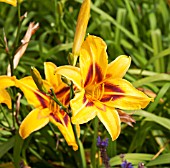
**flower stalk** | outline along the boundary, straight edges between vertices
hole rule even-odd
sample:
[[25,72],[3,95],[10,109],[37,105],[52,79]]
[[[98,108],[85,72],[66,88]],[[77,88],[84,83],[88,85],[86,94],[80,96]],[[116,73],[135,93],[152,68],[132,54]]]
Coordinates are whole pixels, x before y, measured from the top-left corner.
[[67,108],[58,100],[53,89],[51,87],[50,89],[52,96],[51,97],[61,108],[62,109],[66,112],[67,112]]

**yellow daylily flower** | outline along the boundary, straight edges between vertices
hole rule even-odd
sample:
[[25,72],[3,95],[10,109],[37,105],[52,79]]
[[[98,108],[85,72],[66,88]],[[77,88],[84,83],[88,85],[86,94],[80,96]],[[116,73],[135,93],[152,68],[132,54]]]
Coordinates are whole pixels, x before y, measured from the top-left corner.
[[5,76],[0,76],[0,103],[5,103],[8,107],[10,110],[12,107],[11,102],[11,98],[9,94],[5,89],[6,88],[10,86],[14,86],[15,84],[15,80],[16,78],[14,76],[12,77],[7,76],[3,75]]
[[[31,76],[21,79],[16,81],[16,86],[20,88],[23,92],[29,104],[31,104],[35,107],[26,117],[23,121],[20,126],[19,132],[22,138],[24,139],[30,135],[33,132],[40,129],[50,122],[51,122],[56,125],[63,135],[65,139],[68,144],[69,145],[73,147],[73,151],[78,149],[70,120],[70,118],[66,112],[62,109],[60,108],[58,104],[47,95],[38,89]],[[69,104],[70,96],[70,89],[66,84],[62,82],[60,75],[56,76],[55,74],[54,76],[54,71],[57,67],[52,63],[47,61],[44,65],[45,69],[45,74],[46,80],[43,80],[43,84],[46,90],[50,93],[50,88],[52,88],[58,99],[65,107]]]
[[17,6],[17,0],[0,0],[0,2],[4,2],[9,4],[13,6]]
[[147,96],[142,92],[134,88],[131,83],[124,79],[122,79],[129,67],[131,62],[131,58],[127,56],[123,55],[119,56],[115,60],[108,64],[108,57],[106,51],[107,46],[104,41],[100,38],[95,36],[89,35],[83,43],[80,52],[80,68],[71,66],[63,66],[59,67],[56,71],[57,74],[61,74],[66,77],[70,80],[76,85],[78,89],[75,93],[75,97],[70,102],[73,114],[72,119],[73,124],[82,124],[87,122],[97,116],[104,125],[110,134],[113,141],[117,138],[120,133],[120,118],[116,109],[136,110],[138,109],[145,108],[152,99]]

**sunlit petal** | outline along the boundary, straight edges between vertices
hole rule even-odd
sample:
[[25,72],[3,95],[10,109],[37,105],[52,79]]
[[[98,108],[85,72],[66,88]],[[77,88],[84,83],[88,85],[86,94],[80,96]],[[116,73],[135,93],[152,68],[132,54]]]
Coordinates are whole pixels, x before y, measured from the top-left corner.
[[57,88],[58,87],[60,83],[62,83],[61,79],[61,75],[55,75],[55,71],[57,67],[56,65],[51,62],[45,62],[44,65],[45,76],[47,81],[54,87],[52,88]]
[[116,110],[113,108],[106,107],[106,111],[98,111],[97,115],[100,120],[106,128],[110,135],[111,135],[112,139],[113,140],[114,140],[119,136],[121,128],[120,123],[120,119],[118,114]]
[[16,86],[20,88],[23,92],[29,104],[31,104],[35,107],[43,107],[43,108],[47,107],[47,106],[49,99],[45,94],[39,91],[32,78],[32,77],[28,76],[30,77],[26,77],[20,80],[17,80],[16,82]]
[[60,66],[62,67],[58,67],[55,71],[56,75],[58,74],[62,75],[68,79],[72,81],[73,81],[73,82],[80,90],[82,87],[82,82],[81,78],[80,69],[78,67],[68,66]]
[[17,0],[0,0],[0,2],[4,2],[10,4],[14,6],[17,6]]
[[16,77],[15,76],[11,77],[4,75],[2,76],[0,76],[0,89],[2,89],[6,88],[10,86],[14,86],[15,84]]
[[68,105],[70,101],[70,87],[63,83],[61,83],[56,89],[55,87],[55,92],[56,96],[61,102],[63,105]]
[[75,98],[70,101],[70,103],[72,110],[72,123],[75,124],[82,124],[87,122],[92,119],[96,116],[98,110],[95,106],[93,102],[89,101],[85,96],[84,94],[84,90],[82,90],[82,91],[76,94]]
[[154,99],[150,98],[142,92],[133,87],[133,85],[129,82],[128,81],[123,79],[118,78],[116,79],[112,79],[105,82],[105,92],[103,98],[101,99],[101,103],[102,102],[109,106],[117,108],[131,110],[135,110],[139,109],[144,108],[149,104],[149,102],[153,100]]
[[23,121],[20,126],[19,132],[21,137],[24,139],[26,138],[33,132],[40,129],[46,125],[49,121],[49,113],[50,113],[49,109],[45,108],[47,109],[37,109],[39,108],[32,110],[26,117]]
[[122,55],[118,57],[108,65],[107,72],[107,77],[114,78],[122,78],[125,74],[129,68],[131,61],[131,57],[129,57],[125,55]]
[[66,114],[65,115],[61,115],[61,113],[56,113],[56,115],[52,114],[50,116],[50,121],[54,123],[59,129],[60,131],[63,135],[65,139],[68,144],[68,145],[73,147],[73,150],[77,150],[78,148],[78,144],[77,146],[76,141],[73,131],[70,121],[70,117]]
[[5,103],[8,107],[10,110],[12,108],[11,103],[11,98],[8,92],[4,89],[0,89],[0,103]]
[[80,52],[80,68],[83,81],[85,87],[88,85],[96,82],[97,83],[101,82],[104,78],[106,74],[107,67],[108,61],[108,57],[106,51],[106,49],[107,47],[105,43],[101,38],[94,36],[89,35],[83,43]]

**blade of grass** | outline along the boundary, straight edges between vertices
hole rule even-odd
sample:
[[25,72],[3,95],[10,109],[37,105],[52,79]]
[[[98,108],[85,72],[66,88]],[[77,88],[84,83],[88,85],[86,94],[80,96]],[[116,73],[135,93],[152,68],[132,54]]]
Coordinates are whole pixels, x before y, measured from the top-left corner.
[[134,82],[133,83],[134,86],[137,87],[144,85],[148,83],[149,83],[157,81],[166,81],[170,82],[170,75],[166,74],[162,74],[164,73],[156,75],[155,75],[148,77],[143,78]]
[[9,139],[8,140],[8,141],[1,144],[0,147],[0,158],[6,154],[14,145],[15,141],[15,136],[14,136]]
[[159,166],[163,164],[170,164],[170,153],[165,153],[167,154],[163,154],[159,156],[155,159],[149,162],[146,166],[154,166],[158,165]]
[[[153,55],[154,54],[155,57],[161,50],[162,52],[162,40],[161,40],[162,38],[160,29],[156,29],[158,30],[153,30],[151,33],[152,43],[154,51]],[[160,59],[155,61],[154,64],[156,73],[157,72],[164,72],[164,60],[160,58]]]
[[[123,25],[124,25],[126,13],[126,10],[121,8],[119,10],[118,8],[117,14],[117,18],[116,19],[118,24]],[[118,45],[120,45],[120,42],[122,38],[121,39],[122,35],[121,30],[117,27],[116,26],[115,33],[115,43]]]
[[167,92],[170,87],[170,83],[165,83],[161,89],[159,91],[159,93],[158,93],[156,98],[152,104],[151,103],[148,109],[148,111],[153,112],[156,108],[156,107],[158,104],[160,100],[165,94],[166,92],[167,94]]
[[158,116],[152,113],[150,113],[146,111],[142,110],[137,110],[139,111],[134,111],[134,115],[137,115],[142,116],[150,120],[151,121],[153,121],[158,124],[168,129],[169,131],[170,129],[170,119],[166,119],[168,118]]
[[124,0],[125,2],[126,7],[128,11],[130,21],[133,31],[134,34],[137,38],[138,36],[138,29],[136,24],[136,20],[137,20],[135,17],[135,16],[132,10],[130,5],[130,1],[128,0]]
[[[138,164],[139,162],[150,161],[151,159],[154,155],[150,154],[136,153],[126,153],[128,154],[123,154],[125,155],[125,159],[129,161],[127,162],[131,162],[133,164]],[[120,156],[121,155],[118,155],[110,159],[110,164],[111,166],[120,165],[122,162]]]

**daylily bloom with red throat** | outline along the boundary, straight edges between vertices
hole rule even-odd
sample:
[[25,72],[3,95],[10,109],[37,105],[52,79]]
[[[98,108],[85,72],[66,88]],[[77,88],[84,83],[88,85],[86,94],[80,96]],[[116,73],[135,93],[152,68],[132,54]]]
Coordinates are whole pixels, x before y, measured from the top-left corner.
[[4,2],[14,6],[17,6],[17,0],[0,0],[0,2]]
[[112,62],[108,65],[108,57],[106,51],[107,46],[104,41],[100,38],[95,36],[89,35],[83,43],[80,52],[80,68],[71,66],[63,66],[59,67],[56,71],[57,74],[60,74],[66,77],[70,80],[76,85],[78,89],[75,93],[75,97],[70,102],[73,114],[72,121],[73,124],[82,124],[87,122],[97,116],[104,125],[110,134],[113,141],[117,138],[120,133],[120,118],[116,109],[136,110],[138,109],[145,108],[152,99],[148,97],[142,92],[134,88],[131,83],[124,79],[122,79],[129,67],[131,62],[131,58],[127,56],[123,55],[119,56]]
[[11,98],[9,94],[6,90],[5,88],[12,86],[16,85],[15,84],[15,79],[17,79],[13,76],[14,77],[10,77],[3,75],[5,76],[0,76],[0,103],[5,103],[8,107],[10,110],[12,107],[11,102]]
[[[19,131],[20,134],[22,138],[26,138],[27,137],[33,132],[43,127],[50,122],[51,122],[56,125],[63,135],[65,139],[68,144],[69,145],[73,147],[73,151],[78,149],[73,131],[70,120],[70,118],[67,113],[63,111],[56,102],[50,98],[51,97],[47,95],[38,89],[31,76],[23,78],[23,79],[16,81],[17,88],[18,86],[23,92],[29,104],[31,104],[35,107],[26,117],[21,124]],[[61,81],[60,75],[56,76],[54,74],[54,70],[57,68],[53,63],[47,62],[44,64],[46,80],[43,80],[43,84],[45,88],[48,92],[50,92],[50,88],[52,88],[58,99],[65,107],[69,104],[70,96],[70,89],[66,84]]]

